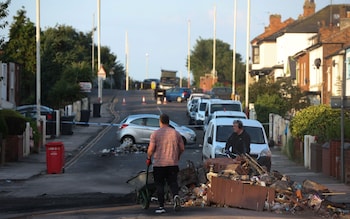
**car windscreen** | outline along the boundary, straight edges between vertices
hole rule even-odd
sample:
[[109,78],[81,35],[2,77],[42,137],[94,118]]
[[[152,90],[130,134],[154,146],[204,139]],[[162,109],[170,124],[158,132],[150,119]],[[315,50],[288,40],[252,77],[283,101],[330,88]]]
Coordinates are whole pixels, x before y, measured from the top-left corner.
[[211,111],[209,112],[213,113],[217,111],[242,111],[241,108],[242,107],[238,104],[226,104],[223,103],[219,104],[212,104],[211,109]]
[[251,143],[258,144],[266,144],[263,132],[263,128],[259,127],[254,127],[246,126],[248,127],[244,127],[247,132],[250,136],[251,140]]
[[232,134],[233,130],[232,125],[220,125],[222,126],[217,126],[216,139],[217,142],[226,142],[231,134]]
[[[258,144],[266,144],[263,132],[263,129],[259,127],[255,127],[245,126],[244,128],[250,136],[251,140],[251,143]],[[231,134],[233,133],[232,125],[226,125],[224,126],[217,126],[217,128],[216,141],[221,142],[226,142]]]

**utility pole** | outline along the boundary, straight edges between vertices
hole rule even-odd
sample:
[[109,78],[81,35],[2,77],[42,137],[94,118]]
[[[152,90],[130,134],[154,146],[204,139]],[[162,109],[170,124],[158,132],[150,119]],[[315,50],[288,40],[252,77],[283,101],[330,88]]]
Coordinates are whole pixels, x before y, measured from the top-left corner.
[[37,124],[39,128],[40,126],[40,119],[41,111],[40,107],[41,103],[41,65],[40,58],[41,60],[40,51],[40,0],[36,0],[36,100],[37,110],[36,108],[37,114]]
[[245,111],[248,116],[249,113],[249,108],[248,110],[249,102],[249,59],[250,55],[249,53],[250,43],[249,38],[250,40],[250,4],[251,0],[247,0],[248,3],[247,8],[247,28],[246,47],[246,72],[245,77],[246,75],[245,88]]
[[188,75],[187,79],[188,77],[187,82],[187,86],[189,89],[191,85],[190,82],[190,20],[188,20],[188,49],[187,53],[188,51],[187,64],[187,71]]
[[216,4],[214,7],[214,22],[213,39],[213,61],[212,78],[212,85],[214,85],[216,76]]
[[128,32],[126,32],[125,37],[125,58],[126,74],[126,88],[125,88],[127,92],[129,89],[129,69],[128,54],[129,50],[128,45]]
[[232,88],[231,99],[234,100],[236,99],[235,94],[235,76],[236,78],[235,74],[236,58],[236,26],[237,21],[236,23],[237,14],[236,16],[237,10],[237,0],[234,0],[234,22],[233,45],[233,56],[232,73]]
[[[101,18],[100,9],[101,0],[97,0],[98,16],[98,23],[97,27],[98,31],[98,71],[100,71],[101,67],[101,41],[100,37],[101,33],[100,28],[101,30],[100,25],[101,27],[100,22]],[[101,103],[102,103],[102,77],[98,76],[98,102]]]
[[92,37],[91,35],[92,41],[92,70],[93,74],[95,72],[94,65],[95,60],[94,59],[94,33],[96,28],[95,27],[94,21],[95,17],[93,13],[93,21],[92,25],[93,23],[92,30]]

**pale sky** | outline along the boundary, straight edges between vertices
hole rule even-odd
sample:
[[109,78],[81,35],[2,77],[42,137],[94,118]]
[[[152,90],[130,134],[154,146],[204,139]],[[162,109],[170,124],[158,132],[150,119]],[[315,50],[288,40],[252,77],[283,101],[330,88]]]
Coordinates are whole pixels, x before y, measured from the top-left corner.
[[[119,62],[125,65],[126,32],[128,36],[128,44],[129,76],[136,80],[142,80],[146,78],[159,78],[161,69],[178,71],[177,76],[187,78],[187,71],[186,62],[188,51],[188,28],[190,32],[190,49],[192,49],[199,37],[203,39],[212,39],[214,35],[214,8],[216,8],[216,38],[230,44],[233,48],[234,10],[234,0],[150,0],[146,1],[138,0],[119,1],[115,0],[101,0],[101,45],[109,47],[112,53],[116,55]],[[68,25],[85,33],[91,31],[93,24],[93,16],[97,27],[97,0],[40,0],[40,24],[42,29],[59,25]],[[251,17],[250,40],[262,33],[265,26],[269,26],[269,14],[280,14],[283,21],[289,18],[296,19],[303,11],[304,0],[251,0]],[[245,62],[246,52],[247,24],[247,0],[237,0],[237,22],[236,49],[242,56]],[[31,22],[36,23],[36,0],[12,0],[9,10],[10,14],[7,20],[12,23],[13,17],[23,5]],[[316,12],[332,3],[337,4],[349,3],[348,0],[316,0]],[[97,44],[97,32],[95,32],[95,44]],[[9,33],[0,33],[5,36]]]

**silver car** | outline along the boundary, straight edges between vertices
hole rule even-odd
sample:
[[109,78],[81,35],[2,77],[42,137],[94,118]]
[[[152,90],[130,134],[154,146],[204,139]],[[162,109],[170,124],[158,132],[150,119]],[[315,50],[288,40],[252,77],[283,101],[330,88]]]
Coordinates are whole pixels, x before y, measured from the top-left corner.
[[[159,123],[159,115],[153,114],[133,114],[135,115],[130,115],[123,119],[120,123],[118,127],[117,134],[117,139],[123,144],[129,145],[137,143],[149,143],[150,139],[150,135],[156,130],[160,128]],[[181,126],[170,120],[170,127],[174,128],[179,132],[182,137],[185,144],[194,144],[196,141],[196,136],[195,132],[191,129],[185,126]]]

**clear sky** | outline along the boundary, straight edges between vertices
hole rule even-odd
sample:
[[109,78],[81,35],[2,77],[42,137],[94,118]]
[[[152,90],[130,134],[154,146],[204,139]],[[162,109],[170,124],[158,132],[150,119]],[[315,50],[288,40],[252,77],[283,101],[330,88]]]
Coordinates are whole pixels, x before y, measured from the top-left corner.
[[[216,38],[221,40],[233,46],[234,0],[150,0],[146,1],[138,0],[119,1],[115,0],[101,0],[101,45],[109,47],[121,64],[125,65],[125,59],[126,31],[128,35],[128,44],[129,76],[136,80],[142,80],[148,76],[148,78],[159,78],[161,69],[174,70],[178,71],[177,77],[187,77],[186,61],[188,50],[188,29],[190,29],[190,47],[191,51],[197,39],[212,39],[214,35],[214,8],[216,8]],[[97,25],[97,0],[40,0],[40,24],[43,29],[57,25],[67,25],[86,33],[92,30],[93,22]],[[280,14],[283,21],[290,18],[296,19],[303,11],[304,0],[251,0],[251,21],[250,40],[262,33],[265,26],[269,26],[269,14]],[[246,53],[247,23],[247,0],[237,0],[237,22],[236,49],[245,61]],[[9,10],[10,14],[7,20],[12,23],[17,11],[23,6],[27,12],[27,17],[36,24],[36,0],[12,0]],[[348,0],[316,0],[316,12],[332,3],[337,4],[349,3]],[[97,44],[97,31],[94,38]]]

